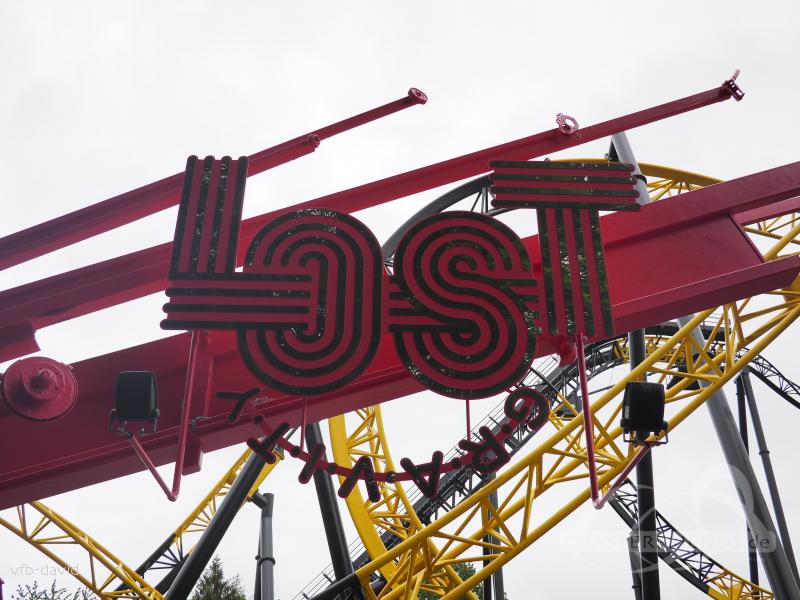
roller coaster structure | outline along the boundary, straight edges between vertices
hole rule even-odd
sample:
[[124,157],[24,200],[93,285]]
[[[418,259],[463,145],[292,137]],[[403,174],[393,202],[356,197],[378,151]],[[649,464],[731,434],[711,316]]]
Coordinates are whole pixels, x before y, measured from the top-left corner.
[[[358,566],[357,576],[369,597],[413,597],[421,588],[448,598],[458,597],[526,548],[585,500],[586,448],[581,445],[583,433],[577,414],[575,389],[568,391],[567,369],[560,369],[562,391],[550,373],[532,385],[554,390],[548,429],[556,431],[541,445],[493,480],[471,482],[475,473],[463,468],[443,481],[443,489],[459,489],[467,495],[458,503],[442,494],[434,501],[411,502],[400,485],[382,484],[380,501],[367,503],[357,490],[346,499],[371,560]],[[720,310],[707,309],[694,318],[691,325],[703,325],[711,335],[704,345],[691,338],[688,325],[668,337],[655,336],[648,359],[625,380],[644,376],[670,384],[667,393],[671,430],[717,389],[747,366],[793,404],[797,388],[761,357],[760,352],[798,316],[797,290],[786,268],[768,273],[761,285],[766,294],[757,300],[745,299],[725,304]],[[3,520],[4,525],[58,560],[48,545],[74,539],[113,574],[106,580],[82,577],[81,582],[103,597],[160,597],[161,592],[145,582],[137,571],[146,572],[170,553],[178,566],[186,551],[182,537],[199,526],[214,512],[207,512],[237,471],[235,464],[192,514],[138,570],[132,570],[64,518],[35,501],[17,506],[18,524]],[[798,228],[790,199],[799,186],[781,181],[764,196],[788,202],[776,212],[751,201],[736,217],[748,234],[765,236],[774,243],[763,256],[774,263],[795,256],[786,250],[797,243]],[[346,433],[342,417],[331,418],[334,457],[338,465],[352,464],[353,456],[370,456],[376,473],[394,470],[384,435],[379,408],[357,408],[361,424],[356,433]],[[601,465],[601,481],[605,486],[632,458],[631,450],[623,451],[617,440],[621,432],[613,424],[620,410],[618,394],[624,386],[624,379],[592,403],[596,451]],[[715,568],[692,567],[693,558],[681,550],[672,537],[661,546],[668,561],[684,560],[684,569],[695,574],[713,597],[765,597],[769,592],[737,577],[711,560]],[[572,487],[574,496],[563,508],[538,525],[530,520],[533,500],[553,487]],[[651,189],[665,196],[699,188],[714,181],[696,177],[694,182],[665,177],[650,184]],[[452,570],[453,563],[480,561],[485,566],[467,581],[461,581]],[[26,338],[14,321],[6,330],[18,336],[10,352],[31,347],[32,336]],[[534,432],[519,431],[505,441],[516,453]],[[622,489],[612,505],[626,515],[636,514]],[[385,582],[381,592],[374,593],[368,582],[377,577]],[[36,328],[53,318],[42,316],[27,320]],[[522,514],[522,527],[512,532],[511,517]],[[610,343],[623,361],[624,346],[617,339]],[[381,519],[383,530],[392,532],[394,537],[381,536],[374,528]],[[489,495],[500,492],[500,505],[492,505]],[[650,174],[657,176],[670,170],[652,166]],[[71,318],[92,304],[57,317]],[[27,290],[13,290],[17,296],[33,293],[35,285]],[[45,534],[46,527],[58,527],[62,534]],[[168,460],[169,452],[155,453],[158,461]],[[780,292],[771,292],[771,285],[781,281]],[[120,299],[118,291],[100,303]],[[399,392],[407,391],[407,384],[398,383]],[[40,517],[28,518],[32,508]],[[457,533],[446,531],[449,524]],[[444,507],[451,509],[439,516]]]

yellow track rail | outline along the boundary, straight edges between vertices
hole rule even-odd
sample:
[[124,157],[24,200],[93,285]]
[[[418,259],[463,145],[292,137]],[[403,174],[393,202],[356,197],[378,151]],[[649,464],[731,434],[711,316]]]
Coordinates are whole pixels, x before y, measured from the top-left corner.
[[[32,502],[15,508],[15,516],[8,519],[0,517],[0,524],[30,544],[76,578],[80,583],[102,599],[129,598],[145,600],[162,600],[162,595],[140,575],[95,539],[52,509],[40,502]],[[192,548],[194,539],[204,531],[216,511],[219,502],[226,494],[251,452],[248,448],[217,482],[211,490],[175,530],[171,535],[172,543],[164,548],[164,552],[172,551],[175,556],[184,556],[184,548]],[[247,496],[248,501],[282,457],[276,453],[279,460],[272,464],[266,463]],[[82,550],[78,564],[70,564],[63,555],[66,547]]]
[[[443,596],[444,600],[455,599],[518,555],[569,515],[590,497],[587,462],[582,419],[561,420],[554,409],[549,420],[555,432],[534,450],[445,515],[357,571],[360,582],[365,583],[371,573],[394,562],[395,570],[386,592],[376,595],[367,590],[371,598],[414,598],[419,587],[442,568],[458,563],[488,561],[488,565],[460,585]],[[617,424],[622,407],[622,392],[627,381],[638,380],[648,374],[650,381],[679,381],[667,391],[669,431],[673,431],[713,393],[730,380],[754,357],[761,352],[800,315],[800,293],[787,301],[778,293],[765,296],[774,302],[769,306],[756,307],[751,299],[722,307],[715,320],[715,309],[704,311],[648,356],[643,363],[592,403],[594,434],[601,486],[608,486],[634,456],[634,449],[622,443],[622,433]],[[700,344],[693,337],[692,330],[712,318],[712,331],[725,334],[725,349],[713,356],[709,353],[711,342]],[[733,596],[733,582],[727,575],[713,581],[715,598],[748,598],[765,591],[752,585]],[[555,487],[571,498],[560,508],[551,511],[536,501]],[[493,492],[498,494],[499,503],[496,509],[488,498]],[[706,386],[695,390],[689,388],[694,381]],[[441,548],[437,553],[430,550],[432,541]],[[485,542],[486,536],[494,536],[495,543]],[[745,580],[737,578],[736,585]]]
[[[447,549],[461,536],[466,525],[462,525],[452,538],[442,538],[421,532],[410,539],[416,517],[408,503],[401,485],[381,483],[382,501],[374,505],[358,493],[353,493],[347,500],[348,509],[373,563],[359,570],[360,578],[377,568],[389,583],[379,597],[396,597],[399,593],[409,598],[438,580],[433,577],[434,570],[449,566],[456,562],[480,562],[484,560],[483,551],[487,545],[481,541],[474,556],[442,560],[443,553],[432,550],[432,539],[444,543]],[[356,429],[349,435],[345,430],[345,421],[343,417],[331,422],[331,436],[337,462],[345,463],[353,448],[358,448],[357,455],[371,455],[375,471],[394,470],[386,466],[383,458],[389,451],[378,406],[365,410]],[[717,183],[721,180],[689,172],[641,162],[640,167],[648,179],[648,188],[654,201]],[[727,570],[721,569],[708,577],[709,595],[715,598],[746,598],[759,593],[761,598],[773,597],[770,592]],[[662,350],[653,339],[649,349],[655,363],[667,356],[667,368],[655,368],[655,372],[663,381],[668,371],[672,377],[699,378],[711,383],[711,376],[694,369],[692,376],[674,370],[676,358],[686,353],[693,342],[675,337],[666,343],[670,350]],[[797,243],[799,221],[795,214],[752,226],[747,229],[755,234],[766,232],[766,237],[779,239],[784,246]],[[607,431],[616,416],[616,411],[605,427],[595,423],[602,430],[596,434],[598,457],[606,462],[606,471],[614,464],[618,473],[630,458],[630,448],[624,454]],[[484,523],[482,531],[473,541],[490,533],[514,546],[514,536],[504,537],[510,531],[499,531],[501,525],[489,532],[484,524],[499,514],[486,500],[488,491],[477,501],[479,508],[471,516],[473,520],[479,514]],[[416,539],[415,552],[387,551],[379,535],[387,530],[404,540]],[[586,457],[579,450],[583,431],[580,427],[578,432],[567,436],[564,450],[553,450],[558,455],[573,458],[572,471],[577,466],[573,461]],[[533,496],[533,480],[528,480],[525,488],[528,493],[524,502],[524,518],[529,519]],[[469,580],[475,585],[500,566],[499,562],[481,571]],[[444,596],[451,598],[471,587],[468,581]],[[563,474],[564,482],[587,477]],[[727,368],[739,370],[747,363],[739,362]],[[539,485],[544,486],[543,473],[538,471]],[[710,372],[718,375],[722,369],[708,367]],[[553,417],[560,429],[566,423]],[[496,549],[498,559],[502,555],[500,543]],[[776,258],[778,253],[774,250],[769,258]],[[378,424],[374,431],[368,423]],[[741,333],[741,322],[735,324]],[[726,342],[734,338],[726,334]],[[410,525],[399,528],[397,523]],[[425,569],[415,567],[424,563]],[[437,528],[438,521],[429,527]],[[690,355],[688,364],[693,365]]]
[[[0,518],[0,523],[34,547],[76,578],[81,584],[103,599],[124,598],[148,600],[161,600],[162,595],[157,591],[140,576],[101,544],[60,515],[40,502],[33,502],[16,507],[16,518],[12,521]],[[65,545],[84,550],[86,563],[80,567],[68,563],[62,556],[63,552],[59,546]],[[115,591],[119,584],[124,584],[126,589]]]
[[[351,516],[358,515],[358,519],[353,519],[359,534],[370,557],[374,558],[386,552],[386,548],[381,538],[381,533],[388,531],[402,540],[407,539],[423,529],[423,525],[415,512],[402,486],[398,483],[380,485],[381,497],[380,501],[373,503],[362,496],[360,489],[356,488],[348,495],[346,502]],[[396,471],[386,440],[386,436],[379,407],[370,407],[356,411],[359,421],[357,427],[348,434],[345,429],[345,419],[343,415],[329,419],[329,426],[335,461],[340,465],[350,468],[360,456],[369,456],[375,471]],[[462,581],[451,565],[444,565],[433,573],[418,589],[442,596],[461,585]],[[390,562],[380,568],[381,573],[388,582],[394,579],[396,566]],[[478,599],[469,589],[462,595],[474,600]],[[426,550],[433,553],[438,551],[430,541]]]

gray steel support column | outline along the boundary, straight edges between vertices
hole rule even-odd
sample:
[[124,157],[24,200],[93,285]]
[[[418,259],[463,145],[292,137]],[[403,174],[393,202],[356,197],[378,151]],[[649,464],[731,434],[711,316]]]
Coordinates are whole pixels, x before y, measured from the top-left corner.
[[[313,477],[332,565],[337,581],[342,580],[353,574],[354,570],[350,557],[336,495],[330,475],[322,470],[316,470]],[[309,450],[317,444],[324,443],[319,423],[311,423],[306,426],[305,433],[306,445]],[[356,597],[363,598],[363,593],[359,585],[356,591]]]
[[165,600],[185,600],[190,594],[193,588],[240,508],[263,468],[264,462],[257,454],[253,453],[248,459],[225,496],[194,549],[189,555],[165,596]]
[[[483,580],[482,600],[494,600],[492,596],[492,575],[490,575]],[[492,543],[493,536],[485,536],[482,540],[487,543]],[[491,549],[484,547],[483,550],[483,555],[491,554]],[[483,566],[486,567],[489,563],[489,561],[483,560]]]
[[[660,585],[656,514],[655,503],[653,465],[653,451],[645,453],[644,458],[636,465],[638,517],[637,523],[640,559],[640,576],[642,588],[642,599],[647,600],[660,600]],[[638,203],[645,204],[650,201],[649,194],[625,133],[612,135],[612,149],[610,158],[635,165],[633,175],[636,180],[636,188],[639,193]],[[644,329],[629,332],[628,341],[631,371],[646,359],[646,351]]]
[[[505,596],[503,574],[502,567],[483,581],[483,600],[504,600]],[[498,497],[496,491],[490,494],[489,500],[494,507],[498,507]],[[497,540],[492,535],[484,537],[484,542],[491,544],[496,544]],[[484,555],[491,554],[495,551],[487,547],[484,547],[483,552]],[[497,476],[493,473],[490,477],[489,482]],[[483,561],[484,567],[488,565],[490,561]]]
[[[710,395],[705,403],[708,408],[715,431],[731,473],[736,491],[744,509],[746,520],[754,537],[764,570],[775,597],[781,600],[800,600],[800,590],[775,527],[764,497],[745,449],[724,392],[720,389]],[[698,326],[691,334],[700,345],[705,345],[705,338]],[[685,326],[693,317],[688,316],[677,319],[680,326]],[[700,387],[707,387],[709,382],[698,380]]]
[[796,561],[774,472],[766,440],[755,399],[749,374],[749,368],[745,368],[740,376],[742,380],[747,401],[750,410],[753,427],[766,478],[781,539],[788,561],[796,581],[800,582]]
[[[747,423],[746,393],[745,392],[742,373],[736,379],[736,388],[740,436],[749,458],[749,445]],[[749,578],[752,583],[759,584],[757,553],[753,536],[748,525],[746,528],[749,569]]]
[[253,503],[261,509],[260,521],[259,546],[257,561],[257,600],[274,600],[274,568],[275,562],[273,546],[272,519],[274,500],[274,495],[270,493],[264,494],[256,493],[252,498]]
[[[774,595],[781,600],[800,600],[800,589],[777,534],[764,498],[741,439],[734,419],[723,391],[718,389],[706,402],[716,433],[732,475],[737,492],[744,508],[747,521],[752,533],[758,544],[759,553]],[[634,164],[638,173],[638,167],[624,132],[612,137],[613,143],[621,159]],[[700,343],[705,344],[703,333],[697,328],[692,335]],[[678,322],[682,327],[691,320],[691,316],[678,318]],[[706,387],[708,383],[699,380],[699,385]],[[767,548],[763,544],[764,540],[768,543]]]
[[634,592],[635,600],[642,600],[641,564],[639,558],[638,537],[634,528],[626,539],[628,545],[628,549],[632,578],[632,588]]
[[[758,550],[773,592],[778,599],[800,600],[800,589],[791,569],[786,555],[778,537],[764,498],[741,439],[723,390],[718,390],[706,401],[716,433],[732,475],[737,492],[742,503],[750,530],[758,543]],[[612,137],[613,143],[621,159],[634,164],[638,173],[638,167],[624,132]],[[699,342],[706,343],[702,333],[698,327],[693,333],[693,337]],[[682,326],[691,321],[691,316],[678,318],[678,323]],[[772,545],[765,548],[761,542],[766,541]],[[699,385],[706,387],[708,382],[699,381]]]

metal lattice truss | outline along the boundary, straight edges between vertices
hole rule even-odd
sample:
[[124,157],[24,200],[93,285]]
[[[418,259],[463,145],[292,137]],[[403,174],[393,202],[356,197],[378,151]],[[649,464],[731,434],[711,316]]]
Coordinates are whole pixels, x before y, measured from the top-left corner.
[[[394,563],[394,571],[383,591],[377,595],[367,590],[372,598],[413,598],[428,582],[430,577],[444,567],[463,562],[487,564],[481,570],[443,597],[447,600],[457,597],[511,560],[545,534],[589,498],[587,459],[582,422],[578,419],[563,419],[558,415],[566,412],[557,410],[551,413],[550,422],[555,431],[541,445],[445,515],[358,570],[359,579],[365,584],[373,572]],[[626,382],[648,376],[648,380],[671,384],[667,392],[669,430],[673,430],[714,392],[731,379],[800,315],[800,297],[794,291],[767,294],[757,300],[749,299],[699,314],[676,334],[656,348],[641,365],[592,402],[594,437],[601,485],[607,487],[633,458],[635,450],[623,443],[621,429],[616,425],[622,406],[622,395]],[[558,509],[539,508],[538,499],[556,487],[571,498]],[[732,597],[732,584],[727,576],[709,580],[709,586],[724,597]],[[710,342],[700,343],[692,334],[694,328],[702,325],[711,331]],[[493,506],[489,498],[493,492],[499,495],[498,507]],[[723,347],[715,340],[720,336],[725,340]],[[441,549],[433,552],[431,542]]]
[[[0,523],[36,548],[67,572],[71,573],[81,584],[100,597],[106,599],[122,598],[126,599],[161,600],[162,596],[134,570],[124,564],[121,560],[93,538],[51,509],[39,502],[33,502],[13,508],[15,516],[0,519]],[[74,564],[66,557],[78,557]]]
[[[685,578],[695,585],[702,583],[700,589],[712,597],[719,599],[746,598],[759,598],[765,600],[772,598],[772,593],[731,572],[697,547],[659,513],[656,513],[656,529],[659,557]],[[636,525],[638,515],[637,490],[633,483],[628,480],[616,493],[610,504],[623,520],[633,529]]]
[[[370,556],[380,556],[388,550],[378,531],[390,532],[397,541],[406,540],[418,534],[424,527],[401,485],[380,485],[381,498],[377,503],[365,502],[361,494],[350,494],[346,500],[348,504],[355,503],[358,514],[362,514],[359,509],[366,508],[368,518],[353,520]],[[329,419],[334,458],[338,464],[349,468],[362,456],[370,456],[375,470],[385,471],[396,470],[387,445],[380,411],[373,407],[357,410],[358,426],[351,432],[345,433],[344,416]],[[450,564],[444,564],[430,572],[425,582],[418,587],[417,591],[423,590],[443,597],[453,590],[463,586],[463,582]],[[391,584],[396,578],[397,567],[393,562],[386,562],[378,570],[383,578]],[[425,540],[426,552],[439,553],[432,540]],[[473,600],[478,600],[469,588],[460,594]]]
[[[40,502],[34,502],[16,507],[13,511],[4,511],[4,516],[11,512],[16,516],[0,517],[0,523],[44,554],[77,579],[80,583],[102,599],[133,598],[144,600],[161,600],[164,590],[144,580],[149,570],[171,569],[181,564],[216,512],[218,506],[251,453],[248,448],[219,480],[201,501],[158,549],[137,569],[131,568],[96,540],[53,510]],[[248,500],[279,461],[265,464],[259,477],[247,495]],[[73,552],[65,552],[67,545]]]

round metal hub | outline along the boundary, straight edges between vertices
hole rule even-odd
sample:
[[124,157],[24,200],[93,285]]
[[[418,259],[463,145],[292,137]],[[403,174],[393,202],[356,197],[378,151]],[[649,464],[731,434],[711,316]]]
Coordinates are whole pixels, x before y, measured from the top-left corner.
[[77,380],[68,366],[46,357],[31,357],[19,360],[12,364],[2,377],[2,396],[10,410],[21,417],[35,421],[50,421],[60,418],[69,412],[77,401],[78,389]]

